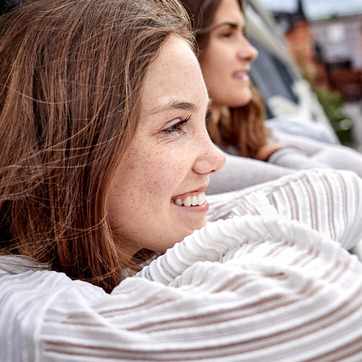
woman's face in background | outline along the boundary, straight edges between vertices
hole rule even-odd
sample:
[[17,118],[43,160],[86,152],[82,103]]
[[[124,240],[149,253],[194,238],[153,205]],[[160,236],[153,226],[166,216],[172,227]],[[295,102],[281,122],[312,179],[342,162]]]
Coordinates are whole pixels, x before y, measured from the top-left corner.
[[121,161],[112,180],[110,190],[107,196],[107,208],[112,230],[129,240],[128,245],[121,245],[131,255],[143,247],[162,252],[182,240],[196,229],[202,228],[205,224],[205,215],[209,206],[205,198],[205,190],[209,182],[209,174],[222,168],[226,158],[213,145],[208,135],[205,124],[209,99],[197,59],[187,43],[176,36],[170,36],[165,41],[156,60],[151,64],[146,74],[142,92],[140,120],[137,132]]
[[220,110],[224,107],[237,107],[245,105],[251,100],[252,95],[250,87],[250,80],[248,74],[251,62],[255,60],[258,54],[256,49],[250,44],[246,37],[244,32],[245,22],[244,16],[237,1],[235,0],[222,0],[214,16],[207,47],[200,53],[199,60],[203,74],[212,103],[213,112]]

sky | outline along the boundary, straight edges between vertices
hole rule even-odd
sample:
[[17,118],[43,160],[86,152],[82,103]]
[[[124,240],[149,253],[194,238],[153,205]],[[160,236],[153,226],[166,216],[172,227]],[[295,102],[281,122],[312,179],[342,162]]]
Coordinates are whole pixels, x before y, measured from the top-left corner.
[[[334,14],[341,15],[346,15],[360,13],[362,14],[362,0],[303,0],[303,4],[305,12],[307,17],[311,19],[327,17]],[[280,10],[284,11],[291,12],[295,10],[297,6],[297,0],[258,0],[262,5],[271,10]]]

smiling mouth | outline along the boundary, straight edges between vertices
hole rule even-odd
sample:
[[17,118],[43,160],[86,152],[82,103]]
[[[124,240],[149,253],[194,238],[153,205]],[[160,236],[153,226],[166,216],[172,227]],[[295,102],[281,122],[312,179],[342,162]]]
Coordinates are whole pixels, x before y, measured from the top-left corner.
[[249,79],[249,77],[248,72],[243,71],[239,71],[234,73],[233,74],[233,78],[240,80],[248,81]]
[[190,195],[183,198],[180,197],[173,200],[171,200],[175,205],[189,207],[200,206],[204,205],[206,201],[205,192],[198,193],[200,194],[190,196]]

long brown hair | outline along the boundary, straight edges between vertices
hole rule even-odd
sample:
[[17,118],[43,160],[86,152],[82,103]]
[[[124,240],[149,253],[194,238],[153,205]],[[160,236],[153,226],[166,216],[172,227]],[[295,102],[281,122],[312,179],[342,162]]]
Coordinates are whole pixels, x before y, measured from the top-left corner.
[[114,170],[137,129],[141,89],[148,66],[156,57],[163,42],[171,34],[175,34],[190,42],[192,38],[187,15],[175,0],[31,0],[0,18],[0,132],[1,136],[0,149],[0,254],[20,254],[49,265],[51,269],[64,272],[70,277],[89,281],[109,291],[120,282],[121,271],[131,264],[122,251],[122,246],[116,243],[106,216],[105,199]]
[[[222,115],[220,119],[215,122],[208,122],[208,131],[213,142],[221,147],[234,146],[238,151],[241,156],[255,158],[258,149],[267,143],[267,139],[270,133],[264,122],[265,116],[264,104],[261,96],[254,86],[251,86],[252,98],[250,102],[245,106],[234,108],[230,108],[227,115]],[[213,22],[214,16],[222,0],[180,0],[187,11],[189,15],[200,54],[208,45],[210,34],[208,30],[211,26]],[[242,12],[244,12],[242,0],[237,0]]]

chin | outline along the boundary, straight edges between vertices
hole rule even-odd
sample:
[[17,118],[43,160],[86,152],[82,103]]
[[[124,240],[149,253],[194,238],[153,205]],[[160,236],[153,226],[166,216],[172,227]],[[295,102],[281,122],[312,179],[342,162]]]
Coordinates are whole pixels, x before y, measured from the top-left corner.
[[165,238],[165,234],[159,236],[160,245],[157,249],[156,251],[160,252],[164,252],[168,249],[173,247],[176,243],[183,241],[186,237],[190,235],[196,230],[198,230],[202,228],[206,225],[206,220],[204,219],[204,220],[199,222],[192,225],[189,225],[184,227],[176,233],[175,234],[175,230],[169,233],[167,238]]
[[[233,97],[229,99],[233,99],[234,102],[229,102],[234,104],[228,106],[233,107],[233,108],[245,106],[251,102],[252,98],[252,93],[250,88],[246,88],[248,89],[245,89],[241,92],[235,92]],[[236,94],[236,98],[235,96]]]
[[195,230],[199,230],[203,228],[206,224],[206,220],[204,219],[203,221],[193,225],[186,229],[182,236],[180,240],[181,241],[186,237],[192,234]]

